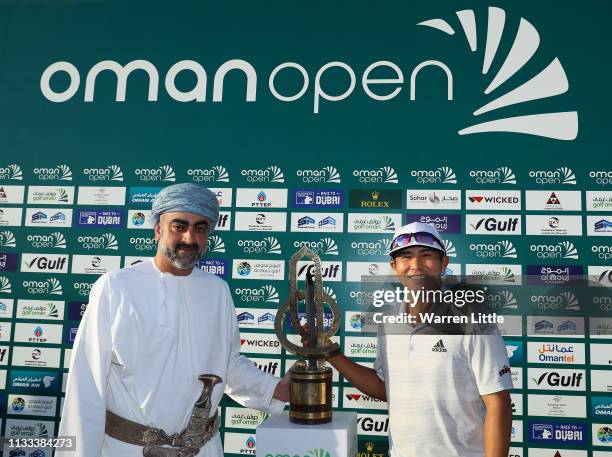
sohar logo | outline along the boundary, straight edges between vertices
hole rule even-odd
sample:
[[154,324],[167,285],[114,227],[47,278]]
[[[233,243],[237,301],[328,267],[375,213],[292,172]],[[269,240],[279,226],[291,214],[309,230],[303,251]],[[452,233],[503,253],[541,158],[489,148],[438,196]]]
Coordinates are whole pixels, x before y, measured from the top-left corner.
[[336,168],[332,166],[326,166],[320,169],[305,169],[297,170],[296,175],[305,183],[341,183],[341,178],[340,174]]
[[213,253],[224,253],[226,252],[225,245],[223,240],[220,236],[216,235],[210,235],[208,238],[208,246],[207,248],[208,252]]
[[0,167],[0,181],[10,180],[14,180],[23,181],[23,174],[20,166],[16,164],[11,164],[6,167]]
[[42,181],[51,180],[57,180],[72,181],[72,172],[69,166],[64,164],[62,164],[55,167],[49,168],[34,168],[33,173],[37,179]]
[[123,170],[117,165],[113,164],[108,166],[104,168],[87,168],[83,169],[83,173],[89,181],[97,182],[102,181],[117,181],[122,182],[124,179]]
[[567,167],[561,167],[554,170],[529,170],[529,177],[533,179],[538,184],[543,185],[550,184],[573,185],[577,184],[575,175],[571,169]]
[[505,166],[499,167],[493,170],[470,170],[469,175],[477,184],[515,184],[517,183],[515,175],[511,168]]
[[398,178],[394,168],[389,166],[385,166],[378,169],[374,169],[366,170],[362,169],[353,171],[353,176],[357,178],[360,183],[370,184],[371,183],[389,183],[398,184]]
[[26,290],[28,294],[45,295],[62,295],[63,289],[61,283],[55,278],[49,278],[44,281],[23,281],[22,285]]
[[118,243],[116,238],[114,234],[110,233],[106,233],[98,236],[79,236],[77,239],[78,243],[80,243],[82,248],[88,250],[118,250]]
[[239,296],[240,301],[248,303],[279,303],[279,296],[275,287],[271,285],[267,285],[257,288],[235,288],[235,294]]
[[0,233],[0,247],[7,247],[15,248],[16,246],[16,240],[14,234],[10,231],[3,231],[1,232]]
[[252,254],[281,254],[281,247],[280,243],[276,237],[271,236],[263,238],[262,240],[240,240],[236,243],[245,253]]
[[28,235],[26,239],[30,243],[33,248],[53,248],[66,249],[67,246],[65,236],[60,232],[54,232],[49,235]]
[[176,176],[174,171],[172,167],[168,165],[164,165],[157,168],[148,168],[136,169],[134,173],[139,180],[143,182],[176,182]]
[[0,293],[12,294],[12,287],[10,282],[8,278],[3,276],[0,276]]
[[457,184],[456,176],[453,170],[450,167],[444,166],[438,168],[435,170],[415,170],[411,171],[411,177],[415,178],[418,183],[423,184],[432,184],[436,183],[441,184]]
[[284,175],[282,171],[279,167],[275,165],[271,165],[263,169],[245,169],[241,170],[241,176],[245,177],[249,183],[284,183]]
[[530,245],[530,252],[535,253],[538,259],[568,259],[579,260],[579,255],[577,249],[571,241],[564,241],[556,244],[552,244]]
[[[589,176],[596,184],[603,185],[608,185],[612,184],[612,170],[606,171],[599,170],[589,171]],[[0,177],[1,179],[1,174]]]
[[338,255],[338,247],[335,241],[329,237],[325,237],[320,239],[319,241],[296,241],[292,244],[296,249],[300,249],[305,246],[312,250],[318,255]]
[[[489,132],[509,132],[533,135],[562,140],[574,140],[578,133],[578,113],[573,111],[521,115],[514,117],[496,119],[470,126],[459,131],[460,135]],[[554,58],[544,69],[527,81],[487,103],[474,111],[473,115],[477,116],[510,106],[560,95],[568,91],[569,85],[565,72],[558,58]],[[526,65],[539,47],[540,37],[534,26],[524,18],[521,18],[512,46],[496,74],[484,90],[484,94],[490,95]],[[504,10],[496,7],[489,7],[482,73],[487,76],[496,56],[504,29],[506,15]],[[472,53],[478,49],[476,20],[474,10],[464,10],[455,12],[466,37]],[[449,35],[454,35],[456,30],[444,19],[432,19],[417,24],[439,30]]]
[[187,175],[192,181],[200,183],[203,182],[229,182],[229,175],[225,167],[220,165],[212,167],[208,169],[187,169]]
[[470,251],[472,251],[480,258],[517,258],[517,252],[512,242],[507,240],[503,240],[496,243],[476,243],[470,244]]

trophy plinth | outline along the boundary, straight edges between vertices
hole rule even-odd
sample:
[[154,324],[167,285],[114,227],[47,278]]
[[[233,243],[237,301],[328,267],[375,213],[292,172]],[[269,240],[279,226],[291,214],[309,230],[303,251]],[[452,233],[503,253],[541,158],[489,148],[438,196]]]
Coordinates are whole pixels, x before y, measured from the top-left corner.
[[[325,345],[325,341],[337,332],[339,325],[339,314],[337,305],[334,299],[323,291],[320,258],[312,251],[304,246],[292,256],[289,265],[290,296],[278,310],[275,321],[275,331],[280,342],[286,350],[303,358],[291,368],[290,403],[289,418],[291,422],[302,424],[323,424],[332,421],[332,369],[325,366],[325,358],[340,351],[338,343]],[[283,331],[283,324],[287,313],[289,313],[292,325],[301,336],[308,339],[308,347],[297,346],[289,341]],[[297,289],[297,262],[303,257],[308,257],[313,261],[312,270],[307,272],[305,292]],[[306,321],[308,325],[308,332],[300,323],[298,312],[298,300],[306,300]],[[324,326],[324,304],[328,305],[333,314],[330,327],[326,332]]]

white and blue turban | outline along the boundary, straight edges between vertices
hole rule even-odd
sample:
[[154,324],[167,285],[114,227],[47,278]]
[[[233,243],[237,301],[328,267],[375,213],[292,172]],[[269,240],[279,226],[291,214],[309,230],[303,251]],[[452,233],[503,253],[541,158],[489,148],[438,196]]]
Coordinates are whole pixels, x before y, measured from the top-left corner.
[[209,189],[194,183],[182,183],[166,187],[159,192],[153,200],[152,205],[151,220],[154,225],[159,223],[160,215],[167,212],[187,212],[205,217],[209,222],[209,233],[214,230],[219,217],[219,207],[218,200],[215,194]]

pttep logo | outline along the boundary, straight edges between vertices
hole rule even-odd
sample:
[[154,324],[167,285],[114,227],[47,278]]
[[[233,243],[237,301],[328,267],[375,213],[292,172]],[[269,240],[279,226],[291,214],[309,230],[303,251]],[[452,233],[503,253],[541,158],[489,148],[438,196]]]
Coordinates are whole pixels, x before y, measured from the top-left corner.
[[[561,95],[568,91],[569,84],[565,71],[558,58],[554,58],[544,69],[537,69],[534,62],[530,79],[505,84],[516,74],[524,74],[528,68],[523,70],[537,51],[540,43],[540,36],[535,27],[525,18],[521,18],[516,32],[510,31],[506,33],[516,33],[512,46],[506,55],[496,57],[505,26],[506,14],[502,8],[488,7],[488,19],[481,18],[480,23],[487,26],[482,68],[482,74],[489,77],[494,61],[502,63],[484,90],[484,94],[492,96],[492,100],[472,112],[475,117],[510,106]],[[559,112],[532,113],[511,117],[499,118],[475,124],[458,131],[459,135],[492,132],[509,132],[526,134],[561,140],[574,140],[578,134],[578,111]],[[479,44],[477,38],[477,21],[473,10],[462,10],[455,13],[472,52],[477,52]],[[445,19],[436,18],[421,22],[417,25],[432,28],[452,36],[457,32]],[[502,93],[498,90],[502,85],[510,89]]]

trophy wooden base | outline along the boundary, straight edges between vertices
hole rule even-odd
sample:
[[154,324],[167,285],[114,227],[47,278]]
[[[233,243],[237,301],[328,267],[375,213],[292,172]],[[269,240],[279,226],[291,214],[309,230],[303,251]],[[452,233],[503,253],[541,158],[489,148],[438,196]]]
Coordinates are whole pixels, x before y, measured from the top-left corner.
[[322,424],[331,422],[332,418],[332,372],[331,368],[327,367],[323,369],[311,370],[303,366],[296,364],[291,370],[292,376],[290,388],[290,401],[289,418],[292,423],[303,424]]

